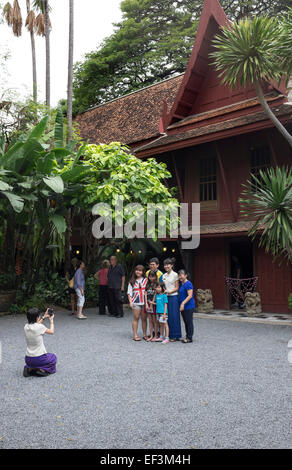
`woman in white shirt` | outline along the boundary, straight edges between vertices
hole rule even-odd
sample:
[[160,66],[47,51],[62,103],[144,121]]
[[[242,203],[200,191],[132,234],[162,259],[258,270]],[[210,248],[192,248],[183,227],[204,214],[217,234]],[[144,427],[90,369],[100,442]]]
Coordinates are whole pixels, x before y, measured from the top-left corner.
[[[36,308],[30,308],[27,313],[27,318],[28,322],[24,327],[26,342],[27,346],[25,360],[26,365],[25,366],[23,372],[24,377],[28,377],[32,375],[46,376],[56,372],[56,365],[57,359],[55,355],[51,353],[47,353],[44,345],[43,338],[43,334],[54,334],[54,315],[49,315],[49,309],[46,310],[45,315],[41,318],[39,310]],[[42,324],[45,318],[49,318],[50,328],[48,328]]]
[[178,274],[172,270],[175,262],[175,258],[169,258],[164,261],[164,267],[165,273],[162,278],[166,289],[166,293],[168,297],[168,314],[169,336],[171,342],[180,340],[181,336],[181,332],[180,315],[178,298],[179,282]]

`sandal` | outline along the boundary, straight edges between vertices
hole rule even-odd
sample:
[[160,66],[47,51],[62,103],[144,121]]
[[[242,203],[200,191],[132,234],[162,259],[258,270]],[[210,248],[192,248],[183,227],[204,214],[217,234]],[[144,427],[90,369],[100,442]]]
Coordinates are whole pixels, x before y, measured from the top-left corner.
[[181,342],[187,344],[185,343],[190,343],[193,341],[187,338],[186,338],[182,340],[183,341]]
[[79,315],[81,316],[77,316],[77,319],[87,319],[87,317],[83,315]]
[[142,340],[138,337],[133,338],[134,341],[140,341]]
[[148,341],[148,336],[144,335],[146,336],[143,336],[143,340]]
[[153,341],[153,337],[148,337],[146,341],[149,342]]

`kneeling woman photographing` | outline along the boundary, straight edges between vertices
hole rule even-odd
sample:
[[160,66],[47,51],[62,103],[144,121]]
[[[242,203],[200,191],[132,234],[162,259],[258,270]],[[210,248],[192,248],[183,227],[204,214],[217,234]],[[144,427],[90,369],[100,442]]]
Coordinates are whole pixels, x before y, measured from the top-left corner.
[[[27,318],[28,322],[24,327],[27,346],[25,360],[26,365],[25,366],[23,372],[24,377],[28,377],[32,375],[46,376],[56,372],[56,365],[57,359],[55,355],[51,353],[47,353],[44,345],[43,338],[43,334],[54,334],[54,317],[53,310],[48,308],[42,318],[38,308],[30,308],[27,313]],[[42,324],[45,318],[49,318],[50,327],[48,328]]]

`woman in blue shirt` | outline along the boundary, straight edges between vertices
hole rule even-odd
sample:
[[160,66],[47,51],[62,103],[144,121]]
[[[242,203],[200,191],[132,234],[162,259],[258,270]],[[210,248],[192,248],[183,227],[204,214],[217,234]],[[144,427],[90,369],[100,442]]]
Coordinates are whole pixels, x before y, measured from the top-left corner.
[[182,315],[184,321],[186,333],[186,338],[181,341],[184,343],[191,343],[194,331],[193,315],[195,308],[195,302],[193,294],[193,286],[191,282],[187,279],[187,275],[186,271],[182,269],[178,273],[179,278],[180,282],[179,293],[179,299],[180,311]]

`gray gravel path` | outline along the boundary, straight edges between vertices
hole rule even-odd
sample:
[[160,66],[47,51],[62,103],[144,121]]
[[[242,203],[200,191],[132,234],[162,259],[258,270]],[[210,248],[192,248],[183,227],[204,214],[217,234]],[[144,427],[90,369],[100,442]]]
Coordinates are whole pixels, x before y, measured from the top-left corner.
[[31,377],[26,379],[22,377],[25,348],[23,332],[24,316],[0,317],[0,338],[2,345],[2,362],[0,366],[0,448],[128,448],[133,449],[161,448],[292,448],[291,412],[292,408],[292,365],[287,362],[287,342],[292,336],[292,327],[211,320],[195,319],[196,341],[192,344],[173,343],[165,345],[131,341],[131,312],[121,319],[98,316],[92,308],[88,312],[88,320],[79,321],[60,311],[55,316],[55,336],[46,335],[45,342],[48,352],[55,352],[58,358],[57,374],[44,378]]

